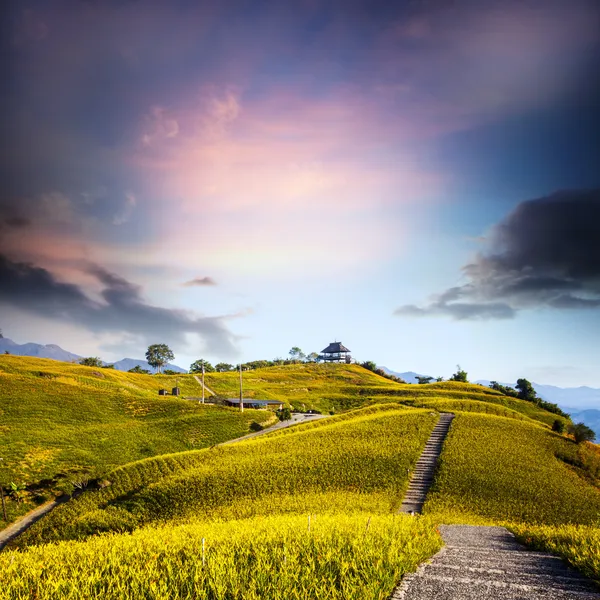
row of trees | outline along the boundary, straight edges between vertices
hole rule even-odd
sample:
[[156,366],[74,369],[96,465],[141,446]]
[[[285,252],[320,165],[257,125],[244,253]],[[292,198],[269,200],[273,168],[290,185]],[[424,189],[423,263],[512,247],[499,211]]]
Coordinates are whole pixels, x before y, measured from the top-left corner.
[[555,403],[551,403],[539,398],[531,382],[524,378],[519,378],[516,383],[515,388],[509,386],[505,386],[495,381],[490,382],[490,388],[500,392],[504,395],[531,402],[543,409],[549,412],[568,418],[568,414],[560,409]]

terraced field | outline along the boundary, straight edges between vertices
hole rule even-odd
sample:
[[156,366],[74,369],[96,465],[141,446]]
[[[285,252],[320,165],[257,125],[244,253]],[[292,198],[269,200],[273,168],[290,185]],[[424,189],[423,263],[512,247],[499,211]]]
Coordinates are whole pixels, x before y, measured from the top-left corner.
[[408,482],[408,474],[416,462],[437,420],[437,415],[426,410],[407,409],[386,405],[359,410],[350,418],[346,415],[270,434],[234,445],[149,459],[122,467],[106,475],[113,485],[101,491],[90,492],[59,508],[20,537],[19,546],[65,539],[80,539],[100,531],[125,531],[156,522],[192,518],[247,518],[262,514],[360,510],[376,513],[392,513],[398,510]]

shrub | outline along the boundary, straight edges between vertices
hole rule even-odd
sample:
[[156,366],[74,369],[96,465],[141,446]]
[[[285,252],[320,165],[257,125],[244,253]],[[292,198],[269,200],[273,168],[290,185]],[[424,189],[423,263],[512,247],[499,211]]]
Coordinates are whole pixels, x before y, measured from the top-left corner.
[[586,441],[591,441],[595,440],[596,436],[595,432],[589,427],[582,423],[578,423],[569,427],[569,431],[574,437],[576,443],[580,444]]
[[292,416],[290,407],[285,407],[281,409],[276,411],[277,416],[281,422],[282,421],[290,420]]
[[80,360],[78,364],[85,366],[97,367],[101,367],[104,365],[103,364],[102,360],[98,357],[87,357]]
[[556,432],[561,434],[564,433],[565,429],[565,425],[563,421],[559,419],[555,419],[552,425],[552,430]]

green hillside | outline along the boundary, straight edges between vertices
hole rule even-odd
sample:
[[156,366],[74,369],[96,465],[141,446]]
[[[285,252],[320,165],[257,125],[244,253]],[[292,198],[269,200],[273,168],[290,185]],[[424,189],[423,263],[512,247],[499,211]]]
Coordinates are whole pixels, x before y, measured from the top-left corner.
[[[82,496],[60,507],[17,540],[22,553],[0,555],[0,569],[8,569],[0,581],[15,591],[37,589],[40,598],[51,597],[46,589],[78,599],[94,594],[109,598],[145,596],[186,599],[192,592],[214,598],[316,597],[318,588],[333,598],[387,598],[398,578],[440,547],[434,525],[443,521],[508,524],[524,536],[537,532],[536,543],[550,545],[565,525],[571,536],[557,551],[598,578],[593,557],[581,539],[597,540],[600,514],[599,471],[576,465],[581,448],[541,423],[522,417],[457,412],[423,518],[412,518],[396,514],[412,469],[438,417],[435,412],[390,403],[361,409],[229,446],[150,458],[118,468],[108,475],[112,486]],[[208,544],[204,564],[201,551],[202,539]],[[257,564],[267,576],[257,577]]]
[[40,502],[63,489],[69,491],[74,483],[101,476],[115,467],[145,457],[205,447],[246,434],[252,422],[265,423],[275,420],[271,412],[247,410],[242,415],[234,409],[202,405],[175,397],[162,397],[157,395],[158,384],[149,376],[124,373],[107,369],[98,369],[43,359],[1,355],[0,360],[0,436],[1,448],[0,479],[6,487],[11,481],[19,485],[37,486],[37,494],[25,494],[26,502],[7,502],[12,516],[30,509],[34,500]]
[[[435,525],[446,522],[505,524],[526,542],[558,553],[593,577],[600,578],[595,549],[600,539],[600,454],[592,444],[579,444],[550,430],[557,416],[531,403],[503,396],[480,386],[452,382],[402,386],[354,365],[288,365],[243,373],[248,396],[279,399],[298,406],[336,409],[336,415],[227,446],[210,447],[215,441],[247,431],[251,420],[269,417],[267,411],[239,412],[156,395],[157,387],[171,387],[174,377],[122,374],[57,363],[2,357],[0,375],[2,386],[2,433],[14,452],[20,445],[47,451],[60,439],[71,441],[57,453],[63,469],[78,452],[100,453],[107,487],[89,491],[58,507],[11,544],[20,550],[0,553],[0,597],[77,598],[298,598],[325,597],[339,599],[388,598],[398,580],[442,545]],[[412,471],[438,418],[438,411],[453,411],[455,416],[422,517],[397,514]],[[164,442],[184,445],[168,450],[144,458],[136,443],[151,431]],[[207,376],[207,385],[221,396],[233,395],[237,381],[235,372]],[[134,449],[120,461],[80,432],[100,432],[113,446]],[[188,422],[197,418],[205,438],[196,446],[190,444]],[[178,377],[184,394],[198,395],[199,385],[192,376]],[[59,468],[47,458],[44,469]]]
[[101,531],[124,531],[154,522],[192,517],[215,518],[243,518],[263,514],[298,512],[347,509],[389,513],[397,511],[408,482],[409,472],[416,462],[437,420],[437,415],[426,410],[406,409],[391,404],[359,410],[353,413],[272,433],[234,445],[159,457],[121,467],[106,476],[113,484],[104,490],[87,494],[59,508],[19,538],[19,545],[62,539],[76,539]]
[[589,455],[588,463],[582,462],[582,453],[586,453],[586,446],[579,447],[571,440],[550,431],[532,422],[479,414],[458,413],[445,443],[434,484],[430,490],[425,509],[425,513],[440,514],[444,520],[460,522],[488,520],[548,524],[600,524],[600,456]]
[[[19,493],[28,501],[8,503],[11,518],[30,509],[34,500],[38,502],[87,480],[102,477],[114,467],[146,457],[206,447],[247,433],[252,422],[264,424],[274,417],[264,411],[247,411],[241,417],[236,410],[200,404],[196,401],[157,394],[160,388],[170,389],[178,384],[184,397],[201,397],[201,385],[193,375],[176,376],[133,374],[42,359],[2,355],[0,359],[0,434],[3,444],[2,478],[4,482],[28,487],[30,494]],[[452,382],[413,385],[399,384],[356,365],[336,364],[292,364],[243,372],[245,397],[283,400],[294,408],[337,412],[382,403],[403,404],[440,410],[463,410],[534,419],[550,425],[556,417],[531,403],[507,397],[482,386]],[[207,373],[206,385],[222,398],[238,395],[238,373]]]

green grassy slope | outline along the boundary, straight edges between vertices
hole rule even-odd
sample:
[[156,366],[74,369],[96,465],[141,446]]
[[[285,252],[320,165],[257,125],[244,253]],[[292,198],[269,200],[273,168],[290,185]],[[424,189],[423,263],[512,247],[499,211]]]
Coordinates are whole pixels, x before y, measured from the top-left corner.
[[[150,377],[47,360],[3,355],[0,359],[0,442],[1,448],[0,479],[6,487],[10,481],[20,484],[37,484],[46,480],[39,488],[44,494],[69,486],[68,481],[96,477],[115,467],[144,457],[205,447],[246,434],[253,421],[264,423],[274,418],[271,412],[246,410],[241,416],[236,409],[207,406],[174,397],[160,397],[157,393],[157,383]],[[11,514],[25,511],[31,505],[8,503]]]
[[424,509],[426,513],[459,522],[481,519],[498,522],[507,521],[549,524],[571,523],[600,525],[600,473],[594,468],[584,470],[576,465],[585,449],[537,424],[496,416],[457,413],[443,449],[438,470]]
[[408,471],[416,462],[437,420],[437,415],[426,410],[405,409],[389,405],[359,410],[350,418],[346,415],[271,434],[234,445],[149,459],[120,468],[107,475],[113,485],[103,490],[90,492],[57,509],[45,519],[35,525],[18,540],[20,545],[63,539],[79,538],[101,531],[123,531],[158,521],[195,517],[240,518],[263,514],[343,509],[391,512],[398,509],[408,481]]
[[[363,408],[228,446],[156,456],[119,467],[106,475],[112,484],[103,490],[91,491],[62,506],[34,526],[13,544],[21,551],[0,554],[0,587],[17,597],[35,590],[39,598],[130,597],[185,598],[203,594],[211,598],[317,598],[320,589],[329,598],[387,598],[398,578],[440,547],[432,524],[442,522],[510,523],[515,530],[566,556],[598,578],[600,568],[586,543],[597,543],[600,520],[600,454],[549,430],[555,416],[529,403],[505,397],[480,386],[458,384],[398,385],[353,365],[291,365],[244,373],[248,396],[283,399],[296,406],[341,408],[365,403]],[[442,462],[425,508],[426,517],[412,518],[396,515],[412,469],[438,417],[434,410],[453,410],[457,415],[442,454]],[[171,387],[171,377],[125,376],[135,402],[154,403],[157,386]],[[234,395],[236,374],[211,374],[206,383],[222,395]],[[198,395],[197,383],[188,376],[178,378],[185,394]],[[208,551],[203,565],[201,549],[203,537]],[[311,515],[312,530],[308,531],[307,515]]]
[[[249,397],[283,400],[295,408],[314,408],[324,411],[347,410],[384,402],[402,402],[419,406],[429,406],[428,400],[462,400],[492,403],[550,425],[559,417],[540,408],[532,403],[504,396],[496,391],[481,385],[456,382],[439,382],[422,385],[410,384],[399,384],[375,374],[357,365],[333,364],[298,364],[265,368],[244,372],[244,394]],[[238,373],[211,373],[206,375],[206,384],[219,395],[236,397],[239,383]],[[197,382],[190,375],[178,378],[186,393],[197,393]],[[165,377],[165,387],[170,387],[175,376]]]

